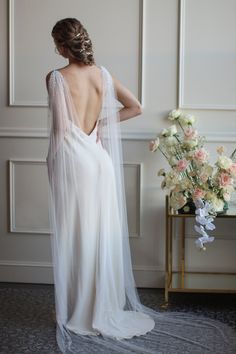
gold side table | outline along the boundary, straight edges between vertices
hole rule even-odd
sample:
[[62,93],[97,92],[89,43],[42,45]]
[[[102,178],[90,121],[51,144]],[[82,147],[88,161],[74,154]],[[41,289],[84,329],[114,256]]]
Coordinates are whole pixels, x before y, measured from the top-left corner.
[[[186,219],[191,218],[195,218],[196,214],[179,214],[170,207],[169,202],[169,196],[166,194],[166,228],[165,261],[165,302],[167,305],[170,292],[203,292],[208,293],[212,292],[231,293],[236,293],[236,272],[190,272],[185,270],[185,255],[186,251],[185,246],[185,233]],[[177,271],[173,271],[173,220],[177,218],[180,219],[181,225],[181,232],[178,249],[179,251],[179,263]],[[218,287],[207,288],[198,286],[204,278],[207,277],[208,282],[214,282],[216,277],[222,276],[222,285]],[[217,215],[217,218],[236,218],[236,206],[230,207],[226,214]],[[196,286],[189,286],[189,283],[194,284],[194,282],[199,284]]]

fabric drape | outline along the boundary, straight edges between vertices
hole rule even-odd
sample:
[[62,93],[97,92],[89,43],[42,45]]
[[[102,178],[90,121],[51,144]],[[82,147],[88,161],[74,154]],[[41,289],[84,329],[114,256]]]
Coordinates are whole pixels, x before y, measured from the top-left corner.
[[181,353],[216,353],[223,348],[227,354],[236,347],[235,333],[231,328],[219,322],[191,314],[156,311],[143,305],[140,300],[133,275],[129,239],[124,179],[122,141],[119,116],[119,105],[111,74],[104,66],[100,66],[103,88],[102,107],[94,129],[90,134],[85,133],[79,125],[69,86],[60,71],[54,70],[50,75],[48,100],[49,104],[49,145],[47,157],[48,178],[50,187],[49,202],[52,251],[56,314],[56,337],[60,350],[64,353],[160,353],[178,353],[177,348],[182,347]]

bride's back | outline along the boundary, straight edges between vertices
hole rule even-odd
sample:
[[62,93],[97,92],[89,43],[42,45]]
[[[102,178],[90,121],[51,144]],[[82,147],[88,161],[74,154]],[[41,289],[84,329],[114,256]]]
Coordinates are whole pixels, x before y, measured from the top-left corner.
[[75,66],[71,65],[69,66],[58,70],[63,76],[69,88],[75,111],[74,123],[83,130],[86,134],[90,134],[94,127],[97,121],[102,105],[103,84],[102,79],[102,72],[100,68],[95,65],[89,66]]

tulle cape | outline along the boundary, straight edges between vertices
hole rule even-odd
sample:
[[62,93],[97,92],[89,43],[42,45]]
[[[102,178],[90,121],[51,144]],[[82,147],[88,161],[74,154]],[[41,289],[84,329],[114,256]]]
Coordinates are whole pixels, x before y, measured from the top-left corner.
[[[53,268],[56,318],[56,339],[62,353],[118,353],[195,353],[234,353],[236,346],[235,334],[234,330],[220,322],[204,317],[188,313],[167,312],[157,311],[142,304],[138,294],[133,274],[129,240],[124,180],[122,144],[119,111],[120,107],[110,72],[104,67],[100,65],[103,81],[103,102],[101,111],[97,122],[98,126],[98,137],[113,162],[116,184],[118,208],[120,215],[120,222],[123,250],[124,283],[125,299],[124,310],[129,311],[136,311],[149,315],[155,322],[155,328],[142,335],[136,335],[131,338],[118,338],[110,336],[109,333],[96,333],[98,335],[76,334],[66,329],[65,325],[68,320],[71,299],[68,291],[73,278],[72,273],[74,258],[67,255],[72,253],[73,242],[66,231],[68,227],[67,221],[71,212],[67,181],[68,161],[65,161],[67,155],[64,147],[63,140],[73,134],[73,125],[78,123],[75,119],[76,115],[68,86],[61,73],[56,70],[52,71],[49,81],[49,91],[48,100],[49,106],[48,115],[49,145],[47,159],[47,163],[49,183],[49,203]],[[101,308],[105,308],[110,294],[109,287],[113,285],[106,282],[106,257],[100,260],[99,271],[100,283],[104,284],[102,294],[95,294],[99,299]],[[72,156],[70,160],[69,168],[72,176],[76,166]],[[73,185],[76,190],[79,181],[73,181]]]

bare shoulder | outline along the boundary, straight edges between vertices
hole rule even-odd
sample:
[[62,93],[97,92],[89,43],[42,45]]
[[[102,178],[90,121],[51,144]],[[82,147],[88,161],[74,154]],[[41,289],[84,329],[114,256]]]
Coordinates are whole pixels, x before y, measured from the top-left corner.
[[[52,73],[54,70],[51,70],[46,76],[45,81],[46,79],[46,86],[48,90],[49,85],[49,81]],[[54,69],[57,71],[62,72],[63,72],[65,68],[64,66],[63,68]]]

